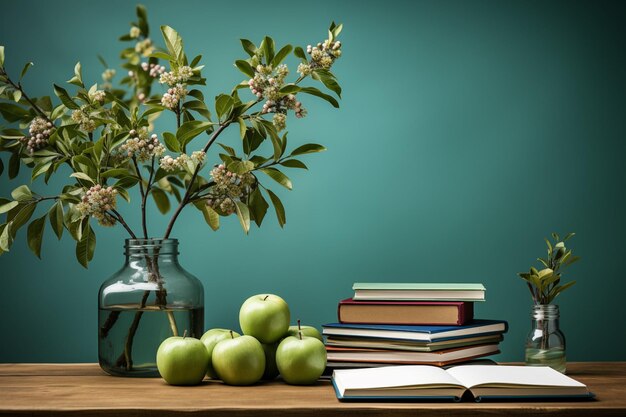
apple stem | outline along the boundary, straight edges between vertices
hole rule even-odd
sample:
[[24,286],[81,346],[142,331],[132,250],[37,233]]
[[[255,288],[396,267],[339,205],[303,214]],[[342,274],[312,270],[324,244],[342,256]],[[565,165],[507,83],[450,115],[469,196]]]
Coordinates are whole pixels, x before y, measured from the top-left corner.
[[184,330],[183,339],[187,336],[187,330],[186,329]]
[[299,329],[298,333],[300,341],[301,339],[302,341],[302,333]]
[[230,332],[231,339],[234,339],[234,335],[232,330],[228,331]]
[[301,329],[301,321],[299,318],[297,321],[298,327],[299,332]]
[[266,295],[263,300],[264,301],[266,301],[269,296],[270,295]]

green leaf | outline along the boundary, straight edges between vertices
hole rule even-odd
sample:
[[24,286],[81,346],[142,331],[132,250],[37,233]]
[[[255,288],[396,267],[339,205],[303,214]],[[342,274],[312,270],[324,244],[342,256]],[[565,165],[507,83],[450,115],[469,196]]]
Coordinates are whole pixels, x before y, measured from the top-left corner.
[[19,154],[17,153],[13,153],[10,158],[9,160],[8,175],[9,179],[13,179],[18,175],[20,168],[20,161]]
[[82,234],[80,239],[76,245],[76,257],[79,262],[84,268],[88,268],[88,263],[93,259],[93,255],[95,251],[96,243],[96,237],[88,222],[86,225],[83,229]]
[[307,57],[302,47],[296,47],[294,50],[294,55],[299,58],[305,63],[307,63],[308,62]]
[[573,233],[569,233],[563,238],[563,242],[565,242],[571,238],[575,236],[575,233],[571,232]]
[[248,207],[244,203],[240,201],[236,201],[236,210],[237,216],[243,229],[246,234],[248,234],[250,227],[250,215]]
[[327,149],[323,146],[318,144],[308,143],[310,144],[305,144],[297,148],[291,152],[290,156],[294,156],[311,153],[321,152],[326,150]]
[[243,174],[248,172],[254,169],[255,167],[254,163],[250,161],[239,161],[235,160],[233,161],[227,165],[227,170],[233,172],[237,174]]
[[275,45],[274,40],[270,37],[266,36],[262,42],[261,46],[265,57],[267,65],[271,64],[272,61],[274,57]]
[[220,94],[220,95],[216,97],[215,102],[216,111],[220,120],[225,116],[229,115],[233,108],[234,104],[234,100],[232,96],[224,94]]
[[235,152],[234,148],[231,147],[221,143],[218,143],[218,145],[224,149],[230,156],[236,156],[236,152]]
[[317,79],[323,83],[327,88],[335,93],[339,97],[341,97],[342,90],[334,77],[330,72],[326,70],[319,69],[313,71],[313,78]]
[[280,184],[286,188],[290,190],[292,189],[292,184],[289,178],[283,173],[275,168],[270,167],[266,168],[259,169]]
[[5,55],[5,47],[1,45],[0,46],[0,68],[2,68],[4,67]]
[[0,226],[1,227],[3,227],[2,231],[0,234],[0,250],[7,252],[9,251],[12,244],[13,240],[11,229],[11,225],[10,223],[5,225]]
[[113,168],[115,169],[110,169],[100,174],[102,178],[121,178],[129,175],[129,171],[127,169],[121,168]]
[[235,66],[243,73],[251,78],[253,78],[255,74],[255,72],[251,65],[246,61],[244,60],[238,60],[235,62]]
[[341,32],[343,27],[343,24],[336,25],[333,21],[330,26],[329,30],[332,34],[333,35],[333,39],[336,39]]
[[84,180],[90,183],[95,185],[95,181],[88,175],[82,172],[75,172],[71,174],[70,177],[74,177],[79,179]]
[[97,57],[99,61],[103,66],[105,69],[109,67],[105,59],[100,55],[97,56]]
[[4,164],[1,158],[0,161],[0,174],[1,176],[4,171]]
[[295,168],[308,169],[308,168],[304,163],[299,160],[295,159],[290,159],[281,162],[280,165],[291,168]]
[[19,121],[27,117],[30,119],[28,111],[21,107],[15,104],[8,102],[0,102],[0,113],[6,121],[11,123],[14,122]]
[[251,57],[255,55],[257,49],[255,45],[250,41],[246,39],[240,39],[240,41],[245,52]]
[[161,59],[169,61],[176,61],[176,58],[173,56],[167,53],[161,51],[157,51],[152,53],[151,53],[150,57],[153,58]]
[[180,145],[175,135],[169,132],[164,132],[163,135],[164,141],[167,148],[172,152],[180,153],[181,152]]
[[74,74],[75,74],[73,78],[67,81],[68,83],[73,84],[80,87],[84,87],[83,80],[82,82],[81,65],[79,61],[75,66],[74,70]]
[[[243,138],[244,140],[247,128],[247,127],[243,118],[239,117],[238,118],[237,120],[239,125],[240,131],[240,136],[242,140]],[[1,175],[1,170],[0,173]]]
[[34,212],[36,207],[36,203],[30,203],[23,206],[15,216],[10,220],[12,234],[15,234],[19,228],[28,222]]
[[52,165],[52,164],[51,160],[50,162],[46,162],[37,164],[33,169],[32,173],[31,174],[31,181],[33,181],[39,176],[45,173],[49,170]]
[[179,128],[176,133],[176,137],[179,143],[183,145],[183,146],[190,142],[194,138],[210,128],[211,128],[212,124],[211,122],[208,122],[192,120],[184,123]]
[[30,223],[27,230],[27,237],[28,245],[32,252],[39,258],[41,258],[41,248],[46,219],[46,214]]
[[279,51],[273,59],[272,58],[271,64],[275,69],[288,55],[293,49],[292,45],[287,45],[282,48]]
[[0,214],[6,213],[7,212],[11,210],[20,204],[19,201],[13,201],[0,205]]
[[33,195],[31,191],[27,185],[22,185],[12,190],[11,195],[14,200],[21,201],[28,201],[33,199]]
[[303,89],[302,88],[294,84],[286,84],[286,85],[282,87],[279,91],[280,93],[285,94],[291,94],[299,92]]
[[339,108],[339,104],[335,98],[327,94],[323,93],[318,89],[314,87],[304,87],[300,89],[300,93],[301,92],[322,98],[323,99],[330,103],[333,107],[338,108]]
[[201,211],[206,222],[211,228],[212,230],[216,231],[220,228],[220,223],[219,214],[212,208],[205,203],[205,201],[198,201],[194,203],[195,207]]
[[273,147],[273,157],[275,161],[279,160],[283,153],[283,149],[282,144],[279,137],[276,135],[270,135],[271,140]]
[[30,67],[34,66],[34,64],[33,62],[29,62],[27,63],[26,63],[21,72],[20,76],[20,80],[24,77],[30,68]]
[[137,5],[136,8],[136,12],[138,19],[138,26],[144,36],[147,37],[149,36],[149,28],[148,24],[147,11],[144,5]]
[[161,30],[166,46],[170,54],[175,58],[178,63],[182,65],[184,52],[183,51],[183,43],[182,39],[178,33],[172,28],[166,25],[162,25]]
[[164,191],[158,188],[152,188],[151,192],[154,200],[158,209],[162,214],[166,214],[171,208],[169,199]]
[[256,224],[260,227],[264,218],[269,207],[268,203],[262,195],[258,186],[250,195],[249,207],[253,218]]
[[54,204],[51,208],[48,213],[50,224],[54,232],[58,239],[61,239],[64,230],[63,217],[64,216],[62,203],[59,201]]
[[66,107],[73,110],[77,110],[81,108],[79,106],[71,99],[69,95],[65,89],[55,84],[53,84],[55,93]]
[[278,222],[281,228],[286,224],[286,216],[284,207],[279,197],[270,190],[266,189],[267,192],[274,206]]

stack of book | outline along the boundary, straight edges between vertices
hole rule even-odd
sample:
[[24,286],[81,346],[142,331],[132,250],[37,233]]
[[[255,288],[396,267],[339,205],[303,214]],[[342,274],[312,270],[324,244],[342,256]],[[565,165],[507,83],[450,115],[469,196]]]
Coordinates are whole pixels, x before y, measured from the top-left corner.
[[468,361],[499,353],[499,345],[507,328],[507,322],[502,320],[474,319],[474,301],[485,301],[485,288],[482,284],[366,283],[355,283],[353,287],[355,292],[353,298],[340,301],[338,307],[338,322],[324,325],[323,330],[326,341],[329,368],[343,368],[372,367],[399,364],[420,364],[441,366]]

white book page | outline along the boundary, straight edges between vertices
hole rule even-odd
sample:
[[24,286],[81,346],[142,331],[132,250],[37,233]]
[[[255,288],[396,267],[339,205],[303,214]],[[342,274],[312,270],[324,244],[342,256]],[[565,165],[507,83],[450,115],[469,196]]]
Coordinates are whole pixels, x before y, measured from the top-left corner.
[[463,386],[460,382],[445,371],[439,367],[423,365],[405,365],[403,366],[390,366],[374,368],[342,370],[334,370],[334,376],[335,382],[340,389],[373,389],[406,387],[425,386],[439,386],[443,385],[456,386]]
[[509,386],[548,387],[585,387],[585,385],[549,367],[537,366],[512,366],[490,365],[467,365],[465,366],[458,366],[448,369],[447,372],[461,382],[468,388],[480,386]]

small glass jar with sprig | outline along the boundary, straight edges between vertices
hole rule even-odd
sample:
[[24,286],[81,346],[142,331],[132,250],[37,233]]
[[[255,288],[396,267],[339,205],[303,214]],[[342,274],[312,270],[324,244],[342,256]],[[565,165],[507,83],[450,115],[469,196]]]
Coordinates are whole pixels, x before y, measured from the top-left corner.
[[562,275],[564,270],[580,258],[572,254],[572,250],[566,248],[565,243],[576,234],[570,233],[562,239],[557,233],[552,233],[553,243],[546,238],[547,252],[547,257],[536,259],[544,266],[541,270],[531,267],[529,273],[517,273],[521,278],[525,280],[529,289],[534,303],[531,314],[531,330],[526,338],[525,351],[525,361],[527,365],[536,366],[549,366],[560,372],[565,373],[566,369],[566,346],[565,337],[559,326],[559,306],[552,303],[555,298],[561,293],[575,284],[575,280],[562,284]]

